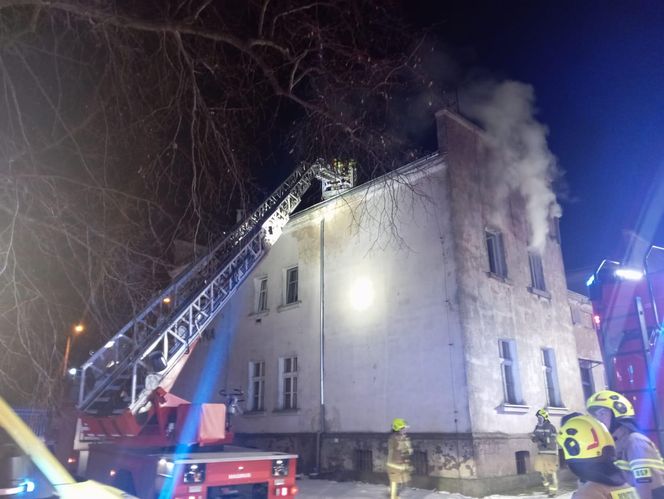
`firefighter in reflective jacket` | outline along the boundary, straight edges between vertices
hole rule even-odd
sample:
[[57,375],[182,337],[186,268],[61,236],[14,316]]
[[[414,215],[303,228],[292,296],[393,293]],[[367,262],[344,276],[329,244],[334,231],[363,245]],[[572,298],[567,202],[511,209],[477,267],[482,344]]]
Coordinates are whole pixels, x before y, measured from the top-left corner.
[[586,403],[589,413],[608,427],[611,432],[616,444],[616,466],[622,470],[625,477],[637,490],[641,499],[664,499],[664,462],[655,444],[647,437],[641,433],[635,421],[635,413],[632,403],[624,396],[619,393],[608,390],[603,390],[592,395]]
[[543,484],[546,489],[549,497],[553,497],[557,491],[558,485],[557,473],[558,467],[558,449],[556,441],[557,430],[550,421],[548,412],[544,409],[539,409],[536,414],[538,421],[530,439],[537,444],[538,452],[534,461],[534,469],[541,474]]
[[412,467],[410,463],[410,458],[413,452],[410,440],[406,433],[408,426],[405,420],[401,418],[394,418],[392,425],[392,433],[389,438],[388,443],[388,453],[386,466],[390,485],[390,499],[396,499],[398,495],[399,486],[410,481]]
[[563,450],[564,456],[571,471],[580,479],[581,484],[571,499],[639,499],[637,491],[627,483],[621,471],[614,465],[615,455],[615,445],[610,433],[603,424],[590,416],[574,413],[562,418],[560,431],[557,436],[558,443]]

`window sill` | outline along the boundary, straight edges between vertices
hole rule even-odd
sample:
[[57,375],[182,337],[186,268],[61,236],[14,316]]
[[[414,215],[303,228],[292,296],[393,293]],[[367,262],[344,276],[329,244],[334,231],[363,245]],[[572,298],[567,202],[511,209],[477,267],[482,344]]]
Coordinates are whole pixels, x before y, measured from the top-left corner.
[[257,319],[262,318],[268,315],[270,311],[271,310],[267,309],[265,310],[249,313],[249,317]]
[[525,414],[531,411],[531,406],[527,405],[517,404],[502,403],[498,408],[500,413],[511,414]]
[[299,299],[298,301],[287,304],[282,305],[277,308],[277,312],[282,312],[288,310],[299,307],[302,302]]
[[512,281],[506,276],[503,276],[489,271],[485,273],[487,274],[487,276],[500,282],[511,285]]
[[529,292],[543,298],[545,298],[549,300],[551,299],[551,294],[547,291],[542,290],[528,286],[527,288]]
[[300,412],[301,411],[297,408],[293,409],[275,409],[271,412],[274,414],[289,415],[295,414]]
[[252,417],[264,416],[266,413],[266,411],[264,410],[256,410],[254,411],[246,411],[242,414],[243,416]]
[[550,415],[557,416],[563,416],[570,413],[571,412],[569,408],[555,406],[557,407],[548,407],[547,405],[546,410]]

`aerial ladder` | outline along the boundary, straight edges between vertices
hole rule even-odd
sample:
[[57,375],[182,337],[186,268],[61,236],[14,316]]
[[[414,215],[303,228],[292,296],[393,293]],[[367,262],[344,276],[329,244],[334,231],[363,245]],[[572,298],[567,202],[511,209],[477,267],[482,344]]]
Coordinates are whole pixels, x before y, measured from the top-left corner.
[[[330,166],[318,159],[315,163],[300,165],[262,204],[207,253],[192,264],[81,366],[80,372],[77,407],[81,415],[81,434],[88,440],[124,439],[128,441],[164,445],[164,437],[172,433],[174,422],[188,402],[170,393],[174,383],[201,335],[278,238],[285,224],[314,179],[322,181],[324,198],[348,189],[354,184],[354,167],[335,162]],[[218,435],[217,443],[229,442],[229,435]]]

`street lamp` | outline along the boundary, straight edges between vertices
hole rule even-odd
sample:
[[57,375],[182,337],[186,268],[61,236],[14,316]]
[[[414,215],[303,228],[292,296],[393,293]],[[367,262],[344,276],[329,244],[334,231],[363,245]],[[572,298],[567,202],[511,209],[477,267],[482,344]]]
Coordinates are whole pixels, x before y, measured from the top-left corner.
[[66,376],[68,371],[68,362],[71,348],[71,344],[74,336],[82,333],[86,329],[82,323],[78,323],[72,327],[72,334],[67,335],[67,340],[66,344],[64,357],[63,362],[63,376]]

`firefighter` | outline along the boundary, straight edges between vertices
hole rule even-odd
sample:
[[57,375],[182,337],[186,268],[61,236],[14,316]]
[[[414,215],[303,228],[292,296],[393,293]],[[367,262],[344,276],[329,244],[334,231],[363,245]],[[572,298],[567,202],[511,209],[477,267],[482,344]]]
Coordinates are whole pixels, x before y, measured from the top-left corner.
[[394,499],[398,498],[399,490],[400,486],[410,481],[412,468],[410,462],[410,458],[413,452],[410,439],[406,433],[408,426],[405,420],[401,418],[395,418],[392,423],[392,432],[388,441],[388,453],[386,466],[390,485],[390,499]]
[[534,461],[534,469],[541,474],[543,484],[549,497],[554,497],[558,488],[558,480],[557,476],[558,466],[558,450],[556,438],[557,432],[555,426],[550,422],[548,412],[542,408],[537,411],[536,415],[538,421],[531,436],[531,440],[536,443],[538,452]]
[[602,423],[589,416],[582,415],[578,413],[573,413],[564,417],[561,422],[561,429],[557,436],[557,442],[562,447],[565,459],[570,469],[579,479],[581,483],[578,489],[574,493],[571,499],[639,499],[637,491],[626,482],[622,472],[614,465],[615,455],[615,445],[610,433]]
[[616,451],[616,466],[623,471],[626,480],[636,488],[641,499],[664,499],[664,462],[655,444],[647,437],[641,433],[635,421],[635,413],[632,403],[622,394],[608,390],[604,390],[591,395],[586,404],[589,413],[604,424],[610,431],[615,441]]

